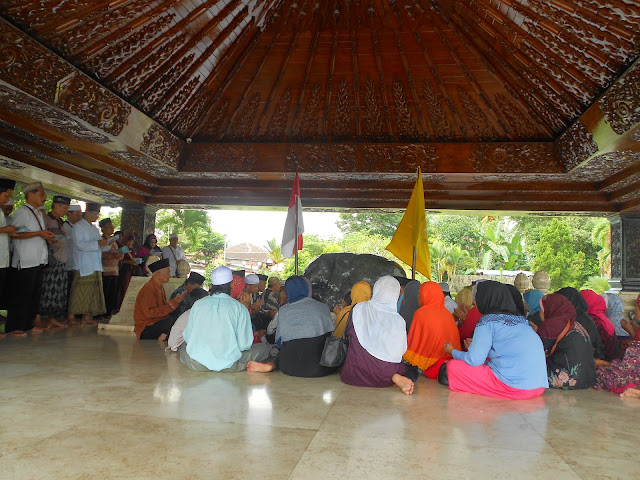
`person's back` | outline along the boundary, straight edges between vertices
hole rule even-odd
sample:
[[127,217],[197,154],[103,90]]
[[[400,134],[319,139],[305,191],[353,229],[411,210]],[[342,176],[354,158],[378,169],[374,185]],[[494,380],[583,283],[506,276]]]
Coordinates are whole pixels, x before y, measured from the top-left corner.
[[546,383],[546,365],[542,343],[535,331],[525,323],[508,326],[495,322],[490,322],[481,328],[491,327],[493,335],[493,344],[488,354],[489,364],[496,376],[505,383],[518,388],[527,389],[536,388]]
[[191,310],[189,321],[183,335],[189,356],[209,369],[218,371],[228,368],[241,357],[242,351],[247,350],[252,346],[253,336],[249,313],[245,307],[225,293],[217,293],[201,299],[194,304]]

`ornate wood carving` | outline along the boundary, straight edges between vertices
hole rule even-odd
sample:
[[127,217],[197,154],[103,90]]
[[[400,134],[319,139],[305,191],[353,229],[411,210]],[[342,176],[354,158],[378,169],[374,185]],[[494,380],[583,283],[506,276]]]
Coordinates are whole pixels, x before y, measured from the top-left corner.
[[496,94],[494,98],[499,112],[503,117],[507,125],[516,131],[519,139],[533,139],[536,135],[536,129],[530,121],[526,114],[523,114],[504,94]]
[[226,143],[222,144],[216,144],[215,148],[209,148],[197,150],[198,146],[189,153],[197,153],[197,155],[190,155],[186,165],[184,169],[200,171],[204,170],[209,171],[230,171],[250,169],[254,168],[258,162],[258,155],[255,146],[252,144],[237,143],[239,144]]
[[393,82],[393,95],[395,106],[396,121],[399,135],[401,139],[417,139],[417,130],[416,125],[412,117],[411,112],[402,83],[397,80]]
[[333,136],[336,138],[344,138],[350,136],[351,128],[351,124],[349,104],[350,99],[349,94],[349,88],[346,80],[344,78],[338,82],[336,95],[335,108],[335,118],[333,124]]
[[274,110],[273,116],[271,118],[265,137],[274,139],[284,137],[289,118],[289,113],[291,102],[291,88],[289,85],[282,94]]
[[103,144],[112,141],[105,135],[94,131],[87,127],[79,121],[72,117],[18,90],[16,90],[6,85],[0,84],[0,107],[4,108],[17,114],[36,121],[48,126],[53,127],[79,140]]
[[365,105],[364,113],[363,117],[366,137],[372,139],[377,139],[381,138],[383,134],[382,125],[382,117],[378,103],[378,99],[375,82],[372,80],[368,80],[365,85],[365,91],[364,95]]
[[119,207],[122,201],[122,197],[106,191],[91,188],[87,188],[83,191],[88,195],[99,197],[103,199],[106,206],[113,207]]
[[149,188],[155,185],[144,178],[143,178],[124,171],[122,169],[114,167],[109,167],[107,170],[111,173],[128,179],[136,183],[141,184]]
[[142,85],[160,66],[163,63],[174,54],[176,50],[180,48],[186,40],[185,34],[180,34],[167,42],[159,48],[142,60],[138,62],[136,66],[129,70],[117,80],[113,84],[114,88],[126,97],[130,97],[135,93],[136,89]]
[[150,112],[155,107],[157,103],[169,90],[181,73],[190,65],[196,55],[192,53],[183,58],[167,72],[150,88],[150,92],[143,92],[135,95],[133,100],[144,112]]
[[622,135],[640,122],[640,64],[636,64],[624,77],[614,84],[602,98],[599,103],[600,108],[604,113],[606,119],[617,134]]
[[230,101],[228,97],[224,97],[211,111],[211,113],[200,133],[206,136],[211,136],[217,138],[219,137],[223,124],[224,119],[227,115],[229,109]]
[[61,153],[70,154],[74,154],[75,151],[60,144],[52,141],[48,139],[32,133],[16,126],[0,120],[0,127],[18,137],[22,137],[28,140],[45,146],[50,149]]
[[236,140],[247,140],[253,130],[256,113],[261,101],[261,94],[257,91],[243,108],[234,125],[229,130],[227,133],[228,138]]
[[286,168],[290,171],[294,171],[297,165],[302,172],[351,172],[355,171],[370,172],[412,172],[419,166],[426,172],[436,170],[438,156],[435,153],[435,148],[428,145],[405,144],[401,145],[391,144],[337,144],[325,145],[299,144],[291,146],[286,161]]
[[0,168],[3,168],[11,170],[22,170],[26,168],[26,166],[15,161],[4,158],[0,158]]
[[62,108],[110,134],[117,136],[125,126],[132,107],[85,76],[76,72],[59,82],[55,102]]
[[565,167],[566,171],[571,171],[598,151],[598,147],[593,139],[593,135],[588,130],[580,121],[576,121],[556,142],[556,147],[560,157]]
[[556,157],[552,145],[548,144],[514,144],[488,143],[474,145],[471,152],[470,160],[476,172],[533,172],[561,172],[561,166]]
[[190,80],[187,84],[183,86],[179,92],[168,102],[164,104],[162,108],[156,116],[158,120],[167,125],[168,125],[176,118],[178,113],[185,107],[185,105],[190,99],[194,90],[200,83],[201,77],[198,75]]
[[122,151],[110,152],[110,156],[115,159],[122,161],[134,167],[139,170],[147,173],[155,177],[167,177],[175,175],[176,171],[168,167],[161,165],[141,154],[134,152]]
[[312,90],[311,95],[307,104],[299,135],[300,138],[317,138],[318,134],[318,123],[320,119],[322,104],[321,89],[320,84],[316,82]]
[[429,118],[435,135],[435,139],[439,140],[452,138],[452,134],[451,125],[447,117],[442,104],[440,96],[437,94],[429,81],[425,79],[423,82],[423,90],[425,102],[429,113]]
[[157,124],[153,124],[145,134],[140,147],[141,151],[153,157],[162,161],[166,164],[177,169],[181,148],[181,141]]
[[611,222],[611,249],[610,247],[611,255],[611,279],[620,279],[622,274],[622,235],[620,218],[618,217],[616,220]]
[[456,91],[465,113],[470,120],[470,123],[468,124],[474,133],[476,139],[487,140],[496,139],[498,135],[493,125],[476,102],[465,90],[458,86]]
[[58,81],[73,72],[73,68],[58,57],[48,52],[21,32],[1,21],[0,22],[0,77],[12,85],[18,86],[24,91],[44,101],[52,102],[54,98]]
[[586,163],[579,166],[569,173],[575,178],[581,178],[588,179],[592,181],[601,181],[608,177],[621,171],[630,166],[640,162],[640,153],[632,151],[623,151],[621,152],[612,152],[596,156]]
[[135,52],[146,45],[162,31],[167,26],[171,23],[175,16],[173,13],[161,17],[145,25],[127,38],[114,45],[107,48],[99,54],[91,58],[85,65],[91,72],[99,78],[104,78],[119,65],[128,59]]

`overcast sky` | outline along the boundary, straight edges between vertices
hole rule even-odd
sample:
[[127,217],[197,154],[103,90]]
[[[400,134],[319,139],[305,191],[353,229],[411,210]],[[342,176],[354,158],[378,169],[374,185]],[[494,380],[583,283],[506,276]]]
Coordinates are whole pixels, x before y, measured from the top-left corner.
[[[215,231],[226,235],[230,246],[245,242],[264,247],[270,239],[277,238],[278,244],[281,242],[287,211],[257,211],[235,210],[209,210],[209,214]],[[339,217],[339,213],[303,212],[303,220],[306,234],[317,234],[325,237],[342,235],[335,223]]]

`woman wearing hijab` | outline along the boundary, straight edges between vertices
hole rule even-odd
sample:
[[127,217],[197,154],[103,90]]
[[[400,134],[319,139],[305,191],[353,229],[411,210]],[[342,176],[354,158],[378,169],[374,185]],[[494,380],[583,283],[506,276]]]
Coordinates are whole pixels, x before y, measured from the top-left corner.
[[405,286],[404,293],[404,300],[400,308],[399,312],[406,322],[406,331],[409,332],[413,317],[420,306],[419,300],[420,282],[416,280],[412,280]]
[[619,358],[619,347],[615,332],[615,328],[612,322],[606,315],[606,303],[602,297],[592,290],[580,290],[580,295],[584,298],[588,306],[587,313],[592,319],[595,324],[600,335],[604,346],[604,360],[609,361],[615,358]]
[[592,345],[587,331],[576,320],[577,313],[574,307],[564,296],[557,294],[548,294],[540,300],[541,307],[540,312],[542,322],[537,332],[541,339],[547,356],[547,374],[550,387],[568,390],[590,388],[596,383],[596,376]]
[[[477,324],[480,319],[482,315],[476,306],[474,306],[466,315],[463,323],[458,327],[460,336],[461,343],[464,343],[465,340],[472,338]],[[475,305],[475,301],[477,292],[478,285],[488,280],[484,279],[479,279],[472,287],[472,300]]]
[[574,287],[564,287],[556,292],[568,299],[575,309],[577,314],[576,319],[589,334],[594,351],[594,359],[603,360],[605,356],[603,342],[599,332],[592,318],[587,314],[588,306],[586,301]]
[[519,290],[513,285],[507,284],[506,286],[510,293],[515,304],[516,308],[516,313],[526,318],[525,306],[524,305],[523,297]]
[[454,359],[443,365],[438,380],[454,391],[472,393],[502,398],[519,399],[527,399],[540,396],[548,386],[545,357],[541,340],[524,317],[517,314],[515,304],[506,286],[494,281],[487,281],[477,285],[476,305],[482,316],[476,327],[472,341],[467,352],[456,350],[450,342],[444,345],[445,353],[452,355]]
[[407,395],[413,394],[414,382],[418,377],[408,378],[406,365],[402,363],[402,357],[407,348],[406,323],[397,311],[397,303],[400,293],[400,283],[392,276],[383,276],[374,283],[372,299],[357,305],[353,308],[352,317],[346,327],[346,334],[349,340],[349,347],[346,360],[340,375],[343,382],[354,386],[373,387],[387,387],[395,384]]
[[436,379],[441,365],[453,357],[443,353],[442,346],[449,341],[456,349],[461,350],[459,334],[454,318],[445,307],[444,295],[438,283],[434,282],[425,282],[420,287],[420,307],[413,316],[413,321],[407,337],[407,350],[404,356],[405,361],[424,371],[425,375],[429,378]]
[[162,257],[162,251],[157,245],[157,237],[153,234],[149,234],[146,238],[144,244],[138,248],[135,257],[142,259],[141,269],[143,275],[147,275],[149,273],[146,268],[145,263],[149,256],[156,255],[154,256]]
[[541,322],[539,313],[540,309],[540,300],[546,295],[539,290],[529,290],[525,292],[523,296],[525,304],[525,310],[528,311],[526,316],[531,323],[539,327]]
[[336,317],[333,335],[338,337],[342,336],[345,329],[349,313],[351,312],[353,307],[357,304],[370,300],[371,296],[371,287],[368,282],[361,281],[354,284],[350,292],[351,300],[351,304],[340,310],[340,311]]
[[596,384],[594,388],[598,390],[606,390],[618,394],[622,397],[629,397],[640,398],[640,339],[634,339],[629,344],[621,360],[617,359],[608,364],[597,367],[596,374]]
[[624,337],[624,339],[629,339],[629,333],[622,327],[621,322],[624,318],[624,301],[617,295],[610,293],[605,293],[601,295],[605,301],[606,307],[605,316],[613,323],[615,330],[616,337]]
[[291,276],[285,283],[285,287],[288,303],[279,309],[277,316],[276,338],[281,347],[278,357],[279,361],[279,367],[284,374],[300,377],[319,377],[333,373],[337,369],[321,366],[319,362],[324,348],[326,338],[330,335],[334,327],[328,306],[308,297],[309,287],[302,276]]

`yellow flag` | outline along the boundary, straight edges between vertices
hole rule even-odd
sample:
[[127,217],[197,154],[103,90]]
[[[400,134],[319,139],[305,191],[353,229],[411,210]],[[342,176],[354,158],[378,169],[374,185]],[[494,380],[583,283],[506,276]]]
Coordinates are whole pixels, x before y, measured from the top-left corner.
[[421,171],[418,167],[418,177],[408,205],[404,215],[398,226],[390,244],[385,248],[392,253],[399,259],[408,265],[412,265],[413,261],[413,248],[416,247],[416,270],[431,280],[431,262],[426,224],[424,193]]

